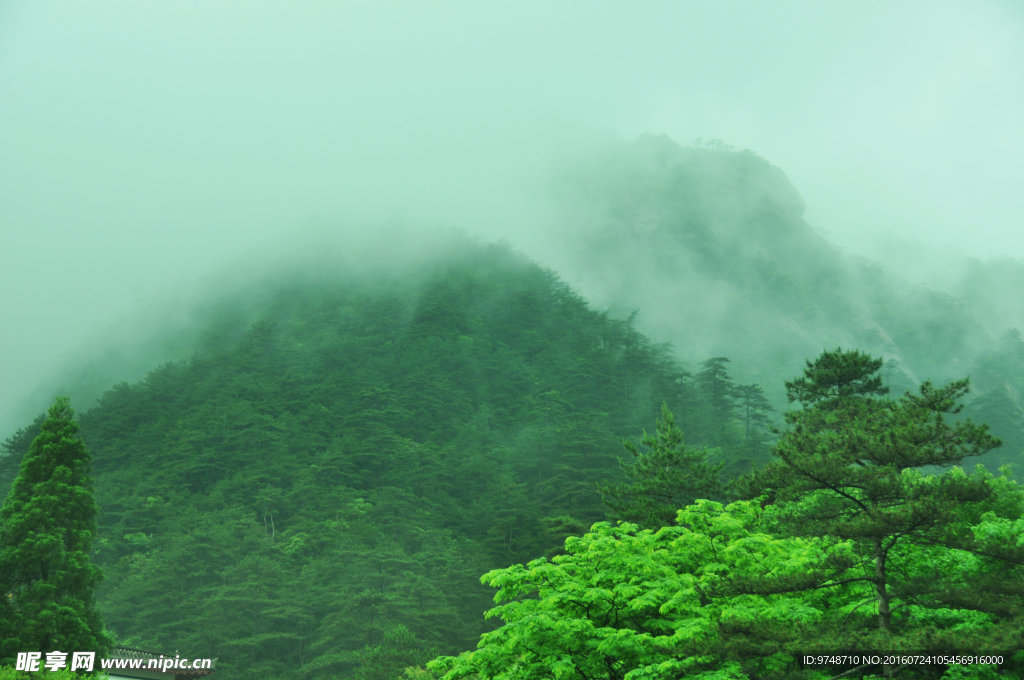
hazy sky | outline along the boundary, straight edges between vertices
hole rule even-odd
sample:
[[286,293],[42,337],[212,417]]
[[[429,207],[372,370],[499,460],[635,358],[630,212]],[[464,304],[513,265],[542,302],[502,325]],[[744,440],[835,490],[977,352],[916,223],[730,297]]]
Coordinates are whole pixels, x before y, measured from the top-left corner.
[[367,225],[366,218],[397,216],[508,232],[510,241],[531,219],[523,200],[561,151],[589,135],[663,133],[684,144],[702,137],[753,150],[784,170],[807,201],[807,220],[849,250],[861,250],[867,233],[925,239],[975,255],[1024,257],[1024,8],[1020,2],[684,2],[410,2],[154,0],[0,0],[0,294],[4,316],[0,346],[0,435],[47,404],[26,403],[25,396],[78,347],[107,332],[133,333],[128,320],[255,251],[270,249],[299,229]]

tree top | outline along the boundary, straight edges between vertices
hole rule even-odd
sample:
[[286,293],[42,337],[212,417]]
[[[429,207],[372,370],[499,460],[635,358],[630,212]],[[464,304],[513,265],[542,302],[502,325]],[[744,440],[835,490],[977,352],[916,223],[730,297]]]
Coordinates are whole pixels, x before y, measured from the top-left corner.
[[806,406],[851,396],[883,396],[890,390],[882,384],[881,378],[878,374],[883,364],[882,358],[874,358],[857,350],[845,351],[840,348],[825,351],[813,361],[807,360],[803,377],[785,383],[789,401],[799,401]]

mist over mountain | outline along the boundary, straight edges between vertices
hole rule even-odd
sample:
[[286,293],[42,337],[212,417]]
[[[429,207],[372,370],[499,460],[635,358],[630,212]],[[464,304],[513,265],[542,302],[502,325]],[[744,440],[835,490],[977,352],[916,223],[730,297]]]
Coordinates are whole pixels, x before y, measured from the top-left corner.
[[[925,381],[973,375],[975,396],[996,392],[1008,399],[1007,409],[1020,409],[1018,395],[1024,392],[1024,369],[1012,361],[1015,332],[1024,325],[1024,311],[1019,296],[1006,294],[1024,284],[1024,263],[1009,258],[987,261],[954,255],[908,241],[891,242],[885,262],[845,253],[805,220],[805,202],[782,170],[750,150],[737,150],[718,140],[683,146],[663,135],[644,135],[631,142],[597,137],[575,139],[557,160],[552,156],[547,181],[537,177],[531,194],[516,186],[517,210],[494,221],[512,244],[553,270],[594,307],[620,319],[629,318],[656,343],[671,343],[675,357],[691,368],[711,356],[728,356],[735,378],[760,384],[777,408],[785,408],[781,383],[799,372],[805,359],[830,346],[855,347],[883,357],[887,379],[896,395]],[[33,400],[44,404],[50,393],[67,390],[90,403],[114,381],[138,379],[155,363],[186,358],[192,353],[214,295],[210,291],[243,293],[273,273],[323,269],[406,272],[461,248],[460,228],[492,240],[497,232],[482,215],[463,213],[456,229],[418,225],[410,215],[387,222],[367,219],[364,228],[323,226],[257,251],[173,301],[158,303],[142,326],[130,326],[144,317],[125,318],[132,340],[78,359],[59,382],[39,388]],[[999,381],[984,365],[1004,364]]]
[[[1024,345],[1018,332],[1022,308],[1004,292],[1024,279],[1019,262],[968,263],[948,290],[931,289],[886,266],[844,254],[804,220],[804,201],[782,170],[755,154],[714,143],[683,147],[665,137],[645,136],[631,143],[605,144],[565,165],[548,192],[538,225],[524,225],[520,247],[549,270],[510,247],[448,229],[411,231],[397,224],[381,233],[328,237],[313,248],[282,249],[216,279],[194,304],[185,302],[134,350],[102,356],[62,383],[80,405],[83,437],[94,456],[101,517],[98,560],[108,575],[99,597],[106,623],[123,642],[222,657],[224,679],[249,676],[393,678],[401,669],[468,646],[485,628],[478,615],[488,604],[476,578],[489,568],[557,551],[562,540],[605,516],[597,485],[620,479],[621,441],[652,428],[662,402],[675,412],[688,446],[709,448],[731,478],[767,460],[786,381],[824,348],[856,348],[885,359],[884,378],[897,394],[923,382],[971,375],[976,390],[968,412],[1005,440],[986,464],[1017,463],[1024,448]],[[6,487],[39,422],[9,439],[0,467]],[[769,402],[750,399],[763,388]],[[146,373],[125,382],[125,371]]]
[[[645,136],[589,160],[584,170],[563,177],[557,192],[561,213],[557,270],[598,306],[623,316],[635,313],[636,326],[658,341],[670,341],[684,362],[718,354],[730,357],[736,374],[760,381],[776,401],[782,397],[782,381],[798,373],[805,358],[832,346],[855,347],[885,358],[887,379],[897,394],[927,379],[942,380],[977,373],[976,392],[999,388],[980,376],[979,360],[1002,351],[1024,322],[1019,296],[1006,294],[1024,283],[1024,264],[1008,259],[990,262],[961,258],[936,271],[932,250],[904,251],[907,271],[841,251],[804,220],[804,202],[783,171],[749,150],[733,150],[720,142],[684,147],[663,136]],[[1021,383],[1021,368],[1015,365],[1004,377],[1015,393]],[[928,265],[944,286],[928,286],[918,274]]]

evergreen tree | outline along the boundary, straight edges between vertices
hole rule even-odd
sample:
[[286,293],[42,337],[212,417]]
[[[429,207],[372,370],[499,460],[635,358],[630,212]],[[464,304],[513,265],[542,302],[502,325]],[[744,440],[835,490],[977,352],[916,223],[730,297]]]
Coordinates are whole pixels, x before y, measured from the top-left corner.
[[884,362],[859,351],[845,351],[838,349],[823,352],[814,362],[807,360],[804,376],[791,381],[785,381],[789,402],[798,401],[806,405],[835,405],[842,399],[849,397],[883,396],[890,390],[882,384],[881,376],[877,375]]
[[735,443],[734,433],[730,429],[734,422],[737,411],[737,387],[728,374],[727,364],[731,361],[725,357],[713,357],[703,362],[696,376],[696,384],[701,400],[701,412],[702,420],[700,433],[707,442],[714,446],[728,446]]
[[[790,400],[804,402],[805,409],[785,414],[790,428],[777,445],[778,460],[761,479],[768,480],[781,504],[782,530],[799,536],[831,536],[852,541],[861,562],[842,579],[852,588],[863,588],[864,601],[873,603],[873,614],[855,613],[863,619],[862,627],[830,642],[838,650],[844,645],[889,651],[935,647],[947,651],[964,650],[984,640],[945,634],[940,623],[933,628],[921,625],[938,611],[970,610],[987,612],[995,601],[968,603],[954,585],[928,571],[910,569],[913,557],[934,546],[953,551],[979,552],[977,537],[952,527],[978,521],[993,494],[993,478],[981,472],[968,476],[957,468],[935,476],[921,473],[921,467],[957,465],[965,456],[979,455],[999,445],[986,427],[963,419],[951,425],[945,417],[957,413],[968,386],[966,378],[937,388],[926,381],[917,395],[907,394],[897,401],[881,398],[886,390],[877,374],[883,363],[860,352],[827,351],[808,365],[803,378],[787,383]],[[990,644],[999,636],[991,629],[986,631]],[[898,669],[886,667],[885,677],[893,677]],[[1019,561],[1020,551],[1009,557]]]
[[771,431],[771,421],[767,414],[773,410],[761,387],[755,383],[738,387],[736,393],[744,424],[744,433],[745,441],[749,444],[757,441],[766,433]]
[[673,413],[664,404],[654,437],[643,432],[640,444],[648,449],[642,452],[632,440],[623,443],[632,456],[628,462],[619,461],[627,481],[614,484],[606,484],[601,487],[601,494],[614,519],[634,522],[645,528],[656,528],[672,524],[679,509],[692,503],[699,498],[717,499],[723,494],[720,476],[723,463],[711,463],[707,449],[689,449],[684,445],[682,431],[675,425]]
[[0,608],[0,660],[11,662],[19,651],[94,651],[103,656],[108,645],[96,610],[93,591],[101,576],[99,569],[91,563],[90,556],[96,528],[97,507],[93,497],[90,457],[83,443],[76,435],[78,430],[68,398],[58,396],[20,465],[20,471],[0,513],[0,592],[4,595]]
[[731,461],[731,467],[739,473],[747,473],[759,463],[767,462],[770,454],[769,442],[773,431],[771,419],[768,414],[773,410],[761,387],[756,384],[738,386],[736,390],[737,401],[744,428],[744,443],[737,460]]

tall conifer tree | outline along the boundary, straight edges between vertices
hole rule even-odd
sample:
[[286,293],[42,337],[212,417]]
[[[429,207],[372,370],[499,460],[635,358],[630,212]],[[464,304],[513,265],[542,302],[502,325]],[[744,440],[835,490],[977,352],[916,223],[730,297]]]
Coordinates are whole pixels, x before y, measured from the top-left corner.
[[703,362],[696,376],[696,383],[701,399],[701,421],[700,433],[707,442],[715,446],[726,446],[735,444],[735,432],[731,431],[738,411],[737,404],[737,387],[728,374],[727,364],[731,361],[725,357],[713,357]]
[[102,576],[90,558],[98,511],[93,495],[90,457],[82,441],[77,437],[78,425],[74,420],[68,397],[58,397],[20,465],[20,471],[0,513],[0,592],[4,596],[0,609],[0,662],[12,662],[18,651],[95,651],[101,656],[109,645],[96,610],[93,590]]

